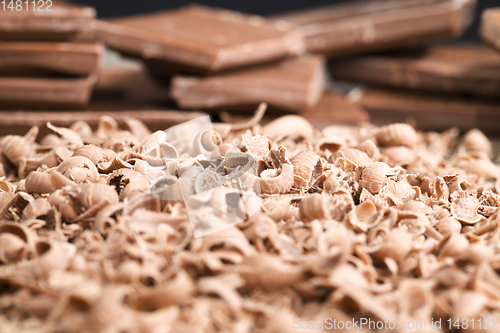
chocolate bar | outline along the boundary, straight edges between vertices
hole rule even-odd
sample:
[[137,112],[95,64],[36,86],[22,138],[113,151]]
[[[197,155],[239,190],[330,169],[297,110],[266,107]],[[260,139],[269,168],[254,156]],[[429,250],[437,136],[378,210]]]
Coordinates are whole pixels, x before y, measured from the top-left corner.
[[397,89],[383,89],[369,87],[353,91],[350,96],[352,100],[365,109],[370,115],[371,122],[378,125],[382,125],[397,122],[407,122],[415,123],[418,129],[433,131],[442,131],[452,127],[456,127],[464,131],[477,128],[486,133],[498,133],[498,125],[500,121],[500,106],[497,102],[476,98],[470,98],[459,96],[445,95],[433,93],[416,92]]
[[331,90],[326,90],[316,106],[312,110],[301,113],[301,115],[311,123],[315,127],[321,129],[329,125],[335,124],[354,125],[369,121],[369,116],[367,112],[362,109],[359,105],[351,101],[337,91]]
[[1,115],[2,119],[0,123],[0,131],[3,135],[24,133],[33,126],[39,126],[41,136],[50,132],[46,127],[47,121],[54,125],[68,127],[76,122],[82,121],[87,123],[93,128],[97,128],[100,119],[104,116],[109,116],[118,122],[118,124],[123,127],[127,118],[131,118],[139,120],[145,124],[151,131],[160,130],[164,130],[172,126],[207,115],[201,112],[194,112],[148,109],[150,110],[118,111],[83,111],[79,112],[69,111],[59,111],[55,112],[41,111],[2,111]]
[[329,69],[333,78],[355,82],[420,90],[480,96],[500,97],[500,54],[484,46],[460,45],[441,45],[422,49],[410,49],[402,51],[381,54],[361,56],[343,59],[332,59],[329,64]]
[[197,6],[189,6],[177,10],[146,15],[102,21],[97,23],[97,36],[110,47],[124,53],[153,61],[157,61],[166,66],[179,66],[185,69],[200,72],[215,72],[226,69],[240,67],[274,60],[301,53],[303,49],[303,40],[299,30],[287,24],[269,22],[259,17],[245,15],[225,10],[214,9]]
[[480,32],[483,39],[485,41],[494,47],[498,50],[500,50],[500,7],[498,8],[488,9],[483,12],[482,17]]
[[172,96],[179,106],[186,109],[208,109],[243,106],[252,109],[261,102],[265,102],[274,107],[287,110],[298,111],[310,109],[316,105],[323,92],[323,61],[321,57],[315,56],[291,59],[275,64],[237,71],[227,74],[205,77],[175,76],[172,80]]
[[94,39],[95,22],[96,12],[93,8],[89,7],[72,5],[61,1],[39,1],[35,4],[34,1],[22,1],[22,10],[10,10],[7,8],[0,10],[0,40],[35,41],[66,41],[73,40],[86,41]]
[[102,45],[98,44],[55,43],[13,42],[0,42],[0,74],[17,75],[15,74],[27,69],[32,70],[40,70],[52,73],[66,74],[80,76],[88,75],[97,70],[103,51]]
[[78,107],[86,105],[90,98],[93,86],[96,80],[96,76],[92,75],[84,78],[31,78],[9,77],[0,77],[0,102],[1,108],[12,107]]
[[275,16],[273,19],[286,21],[299,25],[305,37],[307,51],[326,54],[332,56],[339,56],[424,43],[437,39],[455,37],[459,36],[472,21],[475,5],[475,0],[419,0],[410,1],[389,0],[368,0],[351,2],[320,8]]
[[[349,98],[339,91],[331,89],[326,89],[315,107],[310,110],[300,112],[296,115],[299,115],[311,123],[315,128],[322,129],[331,125],[345,125],[352,126],[367,122],[369,121],[369,116],[367,112],[360,107],[358,103],[351,101]],[[217,112],[214,110],[208,112],[218,116],[223,122],[236,124],[241,123],[248,119],[248,110],[233,110],[230,112]],[[265,125],[279,117],[289,115],[291,112],[270,108],[268,108],[260,123]]]

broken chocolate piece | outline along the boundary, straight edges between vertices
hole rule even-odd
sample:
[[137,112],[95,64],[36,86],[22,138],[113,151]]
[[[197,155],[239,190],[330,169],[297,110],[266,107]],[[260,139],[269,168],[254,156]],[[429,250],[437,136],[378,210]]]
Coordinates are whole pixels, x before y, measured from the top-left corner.
[[80,76],[89,75],[97,69],[100,60],[103,52],[103,47],[99,44],[54,43],[0,42],[0,74],[7,74],[12,75],[19,71],[27,69],[44,70],[50,72]]
[[488,9],[483,12],[482,17],[480,32],[483,39],[485,41],[500,51],[500,8],[494,8],[492,9]]
[[[27,11],[25,6],[23,11],[12,10],[0,11],[0,40],[61,41],[75,40],[86,41],[93,39],[94,35],[96,11],[90,7],[77,6],[60,1],[55,1],[51,2],[50,10],[40,9],[40,6],[48,7],[50,2],[40,2],[36,4],[38,10],[32,10],[33,4],[31,0]],[[22,3],[26,5],[26,1]]]
[[496,97],[500,97],[500,55],[487,47],[466,45],[442,45],[419,50],[411,49],[396,52],[332,60],[329,65],[330,72],[333,78],[355,82],[429,91]]
[[358,104],[354,103],[338,92],[333,90],[326,90],[316,106],[312,110],[304,112],[301,115],[311,123],[315,127],[321,129],[327,126],[334,124],[354,125],[369,121],[369,114],[361,108]]
[[74,107],[83,106],[88,103],[96,78],[95,74],[84,78],[30,78],[0,77],[0,104],[2,108],[11,107]]
[[409,121],[416,124],[417,129],[433,131],[443,131],[453,126],[465,131],[476,127],[486,133],[498,133],[498,124],[500,120],[500,106],[497,102],[489,101],[482,99],[420,92],[416,92],[393,89],[381,89],[369,87],[353,91],[351,95],[352,100],[360,104],[370,115],[370,119],[374,124],[381,125],[396,122],[404,122]]
[[175,76],[172,81],[172,96],[180,107],[188,109],[206,109],[242,106],[253,108],[263,102],[280,109],[299,111],[310,109],[316,105],[323,92],[323,58],[316,56],[291,59],[275,64],[237,71],[227,74],[201,78],[197,77]]
[[308,51],[326,54],[332,56],[337,56],[425,43],[436,39],[454,37],[461,35],[465,28],[471,23],[475,6],[475,0],[422,0],[410,1],[388,0],[369,0],[345,3],[321,8],[280,15],[272,18],[283,20],[299,25],[306,39],[306,47]]
[[160,61],[169,64],[176,64],[202,72],[216,72],[224,69],[240,67],[274,60],[301,53],[303,48],[303,39],[298,29],[283,23],[271,23],[259,17],[245,15],[225,10],[214,9],[197,6],[189,6],[172,11],[106,21],[99,21],[97,27],[98,37],[110,47],[122,52],[148,59]]

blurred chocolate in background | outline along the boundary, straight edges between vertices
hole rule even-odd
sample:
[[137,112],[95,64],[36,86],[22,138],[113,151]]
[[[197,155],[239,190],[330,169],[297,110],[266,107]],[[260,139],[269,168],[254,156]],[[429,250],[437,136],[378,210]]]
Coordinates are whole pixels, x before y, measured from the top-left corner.
[[[160,1],[162,0],[143,0],[139,2],[134,0],[109,1],[93,0],[79,0],[78,3],[88,5],[93,7],[97,10],[99,18],[116,17],[172,9],[187,5],[192,3],[196,3],[214,7],[224,8],[251,14],[262,15],[269,15],[296,10],[347,2],[351,2],[354,0],[278,0],[274,1],[262,0],[245,1],[223,0],[200,0],[196,1],[178,0]],[[494,7],[499,5],[499,0],[477,0],[477,8],[474,23],[467,30],[460,40],[465,41],[480,41],[477,33],[479,25],[479,16],[482,11],[487,8]]]

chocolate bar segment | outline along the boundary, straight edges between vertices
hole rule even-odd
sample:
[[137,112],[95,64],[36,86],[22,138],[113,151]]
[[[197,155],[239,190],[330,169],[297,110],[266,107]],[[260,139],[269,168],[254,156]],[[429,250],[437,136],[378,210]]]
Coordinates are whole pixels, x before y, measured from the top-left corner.
[[[90,7],[78,6],[59,1],[52,1],[50,8],[40,8],[41,4],[36,4],[38,10],[33,10],[33,1],[29,1],[29,7],[26,11],[26,1],[23,1],[24,10],[20,11],[12,10],[0,11],[0,40],[47,41],[88,40],[93,39],[94,35],[96,11]],[[45,7],[49,7],[49,1],[43,1]]]
[[[359,104],[350,100],[350,98],[339,91],[331,89],[326,89],[316,106],[310,110],[297,113],[312,124],[315,128],[322,129],[331,125],[338,125],[355,126],[369,121],[369,115]],[[249,115],[248,111],[241,111],[236,110],[229,112],[222,111],[217,113],[221,120],[227,123],[241,123],[248,119]],[[268,109],[259,124],[266,124],[276,119],[276,118],[290,114],[286,111],[269,108]]]
[[410,49],[402,51],[381,54],[361,56],[343,59],[332,59],[329,64],[329,69],[333,78],[355,82],[428,91],[442,92],[458,94],[468,94],[478,96],[500,97],[500,54],[484,46],[460,45],[442,45],[421,49]]
[[358,104],[351,101],[339,92],[332,90],[326,90],[317,105],[312,110],[301,113],[301,115],[310,122],[316,128],[321,129],[329,125],[335,124],[354,125],[369,121],[369,116],[367,112],[361,108]]
[[483,39],[485,41],[500,51],[500,7],[496,8],[488,9],[483,12],[482,17],[480,32]]
[[308,110],[315,106],[323,93],[323,59],[317,55],[301,58],[296,58],[269,65],[237,71],[227,74],[205,77],[175,76],[172,80],[172,96],[180,107],[188,109],[206,109],[245,106],[252,110],[260,103],[265,102],[274,107],[281,109],[296,111]]
[[475,5],[475,0],[416,0],[412,1],[390,0],[369,0],[350,2],[312,10],[280,15],[272,18],[287,21],[299,25],[306,39],[306,47],[308,51],[326,54],[332,56],[338,56],[424,43],[435,39],[455,37],[459,36],[472,21]]
[[145,124],[151,131],[160,130],[164,130],[172,126],[207,115],[201,112],[194,112],[163,110],[148,109],[150,110],[118,111],[83,111],[79,112],[69,111],[2,111],[1,115],[2,119],[0,123],[0,131],[2,135],[13,134],[23,134],[33,126],[40,126],[40,137],[50,132],[46,127],[47,121],[54,125],[68,127],[77,122],[82,121],[87,123],[93,128],[97,128],[100,119],[104,116],[112,117],[121,127],[125,127],[125,119],[130,118],[139,120]]
[[11,107],[78,107],[86,105],[90,98],[93,86],[96,80],[96,76],[92,75],[84,78],[29,78],[7,77],[0,77],[0,104],[2,108]]
[[48,72],[81,76],[89,75],[97,69],[99,63],[103,53],[103,46],[99,44],[54,43],[14,42],[0,42],[0,74],[7,74],[11,75],[26,69],[33,70],[43,70]]
[[455,126],[464,132],[476,127],[485,133],[498,134],[498,125],[500,121],[500,105],[496,102],[482,99],[422,92],[416,92],[394,89],[384,89],[368,87],[354,91],[351,95],[351,99],[365,109],[370,115],[371,122],[377,125],[383,125],[398,122],[409,122],[414,123],[418,129],[432,131],[442,131]]
[[104,21],[99,21],[97,27],[99,38],[105,42],[108,46],[124,53],[185,67],[200,72],[216,72],[224,69],[240,67],[274,60],[301,53],[303,49],[303,42],[302,37],[298,29],[282,23],[271,23],[259,17],[245,15],[225,10],[212,9],[198,6],[190,6],[172,11]]

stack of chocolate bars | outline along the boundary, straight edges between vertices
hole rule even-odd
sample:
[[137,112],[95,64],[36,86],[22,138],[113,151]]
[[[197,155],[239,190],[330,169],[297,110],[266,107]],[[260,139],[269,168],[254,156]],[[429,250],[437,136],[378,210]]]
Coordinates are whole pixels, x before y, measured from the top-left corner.
[[0,107],[5,108],[24,108],[28,107],[53,108],[81,107],[88,103],[96,80],[98,67],[103,51],[103,46],[95,40],[95,10],[87,7],[80,7],[60,2],[42,1],[36,2],[18,1],[17,7],[5,6],[0,13]]
[[[154,112],[179,109],[217,114],[225,110],[232,111],[233,120],[254,110],[260,102],[266,102],[269,106],[266,116],[270,118],[289,112],[299,114],[320,128],[332,123],[354,124],[370,120],[378,125],[396,121],[410,122],[422,130],[443,130],[454,125],[464,130],[474,127],[490,132],[495,130],[493,119],[499,118],[500,74],[500,55],[486,46],[449,44],[450,40],[458,38],[472,22],[476,0],[362,0],[265,18],[195,5],[169,11],[129,17],[95,21],[95,11],[90,8],[71,6],[58,2],[51,12],[0,12],[0,47],[0,101],[2,106],[24,108],[34,105],[43,108],[62,107],[70,110],[87,103],[94,85],[94,98],[86,109],[89,123],[95,123],[107,111],[139,111],[135,115],[150,126],[158,123],[149,119]],[[499,10],[490,10],[484,13],[481,34],[487,43],[500,50]],[[102,49],[95,40],[135,61],[137,67],[112,63],[96,73]],[[179,118],[180,113],[163,113],[167,123],[191,119],[188,112]],[[11,121],[15,124],[20,115],[11,113]]]
[[[367,113],[334,91],[325,91],[324,62],[321,55],[307,54],[302,31],[299,27],[281,20],[266,19],[228,11],[195,6],[189,6],[178,10],[142,16],[98,22],[98,37],[110,47],[126,55],[144,60],[152,74],[170,79],[170,93],[179,108],[193,110],[216,111],[221,109],[245,111],[254,110],[259,103],[266,102],[274,113],[291,112],[300,113],[321,125],[325,121],[336,119],[346,123],[354,123],[368,120]],[[332,105],[336,106],[334,112],[324,112]],[[344,112],[347,108],[353,112]]]
[[[368,120],[368,115],[359,105],[372,109],[362,98],[361,103],[354,103],[329,86],[323,65],[325,57],[331,59],[329,68],[333,78],[363,83],[368,81],[358,77],[372,73],[354,63],[350,68],[345,65],[358,59],[340,60],[338,58],[364,53],[418,45],[441,39],[458,37],[471,22],[475,5],[474,0],[416,0],[412,1],[374,0],[348,3],[324,8],[285,14],[265,19],[224,10],[195,6],[190,6],[172,11],[98,22],[97,36],[109,47],[125,55],[143,60],[151,72],[156,76],[168,79],[171,97],[179,108],[191,110],[253,110],[261,101],[269,104],[271,112],[296,112],[320,127],[332,123],[356,123]],[[484,57],[495,57],[490,50],[478,49],[479,53],[485,55],[476,62],[484,64]],[[461,48],[446,48],[426,53],[449,53]],[[391,80],[386,73],[374,75],[381,80]],[[484,93],[495,94],[495,88],[489,86]],[[472,81],[467,81],[476,90],[484,91]],[[465,47],[464,53],[476,51]]]

